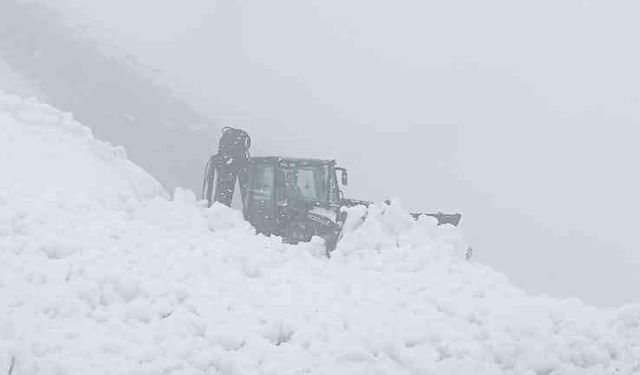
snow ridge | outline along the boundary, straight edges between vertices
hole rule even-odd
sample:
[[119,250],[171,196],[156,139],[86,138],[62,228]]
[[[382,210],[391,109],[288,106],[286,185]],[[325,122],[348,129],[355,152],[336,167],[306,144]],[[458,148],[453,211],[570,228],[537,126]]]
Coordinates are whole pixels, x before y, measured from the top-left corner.
[[457,229],[437,226],[427,218],[415,223],[398,205],[376,205],[370,208],[365,222],[350,222],[340,247],[327,260],[318,241],[293,247],[255,233],[238,212],[219,205],[208,208],[190,191],[178,188],[170,197],[153,177],[129,161],[123,149],[95,139],[89,130],[48,105],[0,93],[0,231],[0,374],[107,374],[604,374],[632,374],[640,372],[640,305],[611,310],[594,309],[576,300],[559,300],[526,294],[497,272],[463,258],[464,242]]

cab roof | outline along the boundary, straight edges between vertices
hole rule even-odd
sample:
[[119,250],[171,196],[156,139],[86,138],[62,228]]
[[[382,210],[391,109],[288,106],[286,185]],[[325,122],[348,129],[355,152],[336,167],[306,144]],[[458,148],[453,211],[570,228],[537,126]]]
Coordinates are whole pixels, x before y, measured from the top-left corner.
[[322,166],[326,165],[335,164],[335,160],[329,159],[298,158],[285,157],[271,156],[263,156],[259,157],[251,157],[249,162],[268,164],[292,165],[307,166]]

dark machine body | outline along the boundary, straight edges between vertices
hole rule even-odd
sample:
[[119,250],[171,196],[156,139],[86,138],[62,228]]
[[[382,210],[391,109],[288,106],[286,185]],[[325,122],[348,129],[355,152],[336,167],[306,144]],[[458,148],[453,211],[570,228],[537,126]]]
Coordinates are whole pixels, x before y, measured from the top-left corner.
[[[346,212],[342,208],[363,205],[368,206],[371,202],[350,199],[346,198],[342,188],[348,184],[348,178],[346,169],[338,167],[334,160],[309,159],[281,157],[250,157],[248,152],[251,144],[250,136],[242,130],[227,127],[223,129],[223,134],[219,143],[219,152],[211,157],[207,164],[203,186],[203,196],[211,206],[214,201],[231,206],[237,181],[239,183],[244,217],[254,226],[257,232],[282,237],[285,242],[296,243],[310,241],[315,235],[324,238],[328,253],[334,249],[341,236],[342,227],[346,219]],[[439,224],[449,224],[457,226],[461,218],[461,214],[425,213],[416,213],[411,215],[417,219],[423,214],[437,219]]]

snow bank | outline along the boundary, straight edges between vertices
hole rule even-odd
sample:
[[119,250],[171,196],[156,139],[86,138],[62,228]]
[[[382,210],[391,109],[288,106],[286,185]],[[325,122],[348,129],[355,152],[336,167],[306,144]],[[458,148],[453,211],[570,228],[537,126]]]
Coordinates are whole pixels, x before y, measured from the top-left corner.
[[49,106],[1,94],[0,99],[0,361],[0,374],[501,374],[634,374],[640,369],[640,306],[630,306],[615,310],[599,310],[571,301],[529,296],[487,267],[465,261],[460,251],[464,244],[456,229],[437,226],[427,218],[415,223],[397,206],[372,206],[364,222],[349,222],[347,234],[330,260],[322,256],[322,245],[317,242],[291,247],[275,239],[256,236],[238,212],[216,205],[208,209],[189,191],[178,189],[170,198],[151,176],[127,160],[123,150],[93,139],[90,131]]

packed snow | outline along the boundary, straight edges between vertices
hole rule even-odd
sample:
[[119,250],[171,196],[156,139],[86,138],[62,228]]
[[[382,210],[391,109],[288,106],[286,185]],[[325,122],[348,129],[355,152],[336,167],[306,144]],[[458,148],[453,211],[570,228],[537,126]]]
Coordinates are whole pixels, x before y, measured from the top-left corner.
[[321,240],[297,246],[285,245],[278,239],[257,235],[237,211],[218,205],[209,208],[190,191],[179,188],[169,195],[153,177],[127,159],[125,150],[95,139],[90,130],[48,105],[0,93],[0,328],[0,374],[522,374],[526,375],[575,374],[640,374],[640,305],[604,310],[586,306],[579,301],[528,295],[492,269],[465,259],[466,244],[458,230],[447,226],[438,227],[429,217],[415,222],[397,205],[376,205],[364,212],[351,212],[344,239],[330,258],[325,257]]

